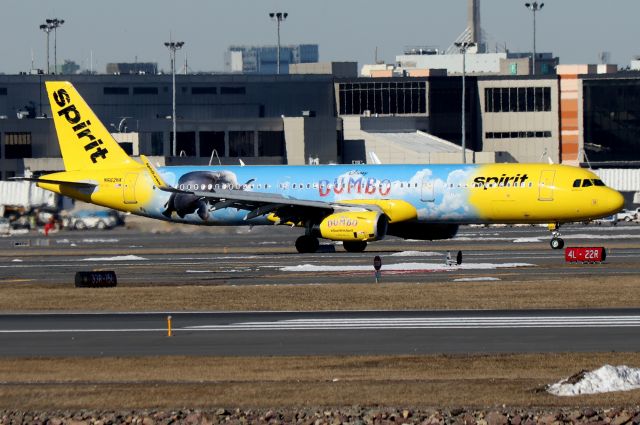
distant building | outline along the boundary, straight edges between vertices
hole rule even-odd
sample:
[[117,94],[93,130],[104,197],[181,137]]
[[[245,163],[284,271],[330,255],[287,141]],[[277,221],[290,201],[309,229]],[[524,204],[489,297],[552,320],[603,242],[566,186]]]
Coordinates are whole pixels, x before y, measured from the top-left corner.
[[[277,74],[277,46],[230,46],[225,54],[225,71],[230,72],[248,74]],[[291,45],[281,46],[280,53],[280,74],[289,74],[289,64],[311,63],[318,62],[319,58],[319,48],[317,44],[302,44],[298,45]]]
[[120,75],[135,74],[143,75],[142,74],[158,74],[158,64],[153,62],[145,63],[135,62],[133,63],[108,63],[106,67],[106,74],[118,74]]
[[[475,53],[468,51],[465,58],[465,70],[467,74],[484,75],[531,75],[531,53],[516,53],[508,52],[486,53]],[[405,54],[396,56],[395,68],[399,74],[410,73],[417,69],[446,69],[449,75],[457,75],[462,74],[462,54],[458,53],[448,54],[439,54],[435,52],[405,52]],[[536,75],[555,75],[555,69],[559,62],[558,57],[553,57],[552,53],[536,53]]]

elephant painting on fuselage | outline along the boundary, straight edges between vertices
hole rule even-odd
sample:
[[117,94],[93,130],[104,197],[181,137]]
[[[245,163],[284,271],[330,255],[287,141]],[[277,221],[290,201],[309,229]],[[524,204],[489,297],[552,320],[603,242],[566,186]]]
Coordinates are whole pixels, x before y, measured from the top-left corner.
[[[236,175],[228,171],[195,171],[186,173],[179,178],[177,188],[186,191],[205,191],[214,192],[218,189],[229,190],[239,190],[243,188],[238,184]],[[174,211],[182,219],[188,214],[197,213],[203,221],[207,221],[209,217],[208,204],[208,199],[191,194],[177,193],[172,193],[166,205],[166,209],[161,213],[169,219]]]

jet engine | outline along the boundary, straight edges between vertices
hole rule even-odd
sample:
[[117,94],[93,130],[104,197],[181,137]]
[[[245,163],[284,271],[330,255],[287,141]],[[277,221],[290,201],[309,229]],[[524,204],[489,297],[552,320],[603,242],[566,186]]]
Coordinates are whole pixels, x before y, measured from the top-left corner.
[[455,224],[443,224],[421,223],[408,221],[391,224],[389,225],[387,234],[405,239],[424,240],[440,240],[453,238],[457,233],[459,225]]
[[379,212],[371,211],[365,211],[359,212],[349,211],[332,214],[324,218],[319,225],[318,230],[321,237],[331,240],[338,241],[373,241],[382,239],[387,235],[388,219],[386,215]]

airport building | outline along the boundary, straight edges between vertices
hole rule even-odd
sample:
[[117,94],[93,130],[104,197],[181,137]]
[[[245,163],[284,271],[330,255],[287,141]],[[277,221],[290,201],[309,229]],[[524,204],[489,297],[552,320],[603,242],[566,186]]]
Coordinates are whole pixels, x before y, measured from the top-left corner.
[[[173,153],[171,95],[171,75],[76,75],[72,76],[0,75],[0,177],[4,179],[30,171],[36,173],[61,169],[62,164],[44,84],[45,79],[69,79],[129,153],[153,156],[156,162],[171,164],[218,164],[237,164],[239,159],[248,164],[288,164],[369,162],[373,151],[383,163],[461,163],[461,107],[462,77],[435,73],[431,77],[358,77],[355,63],[325,63],[314,66],[308,64],[288,75],[176,75],[177,125],[176,157]],[[556,75],[531,76],[527,75],[466,76],[466,162],[547,162],[592,165],[598,167],[637,167],[640,162],[640,121],[640,73],[632,71],[615,72],[611,67],[559,65]]]
[[[225,71],[231,73],[256,74],[278,74],[277,65],[278,47],[274,45],[264,46],[246,46],[230,46],[225,54]],[[319,59],[319,46],[316,44],[300,44],[298,45],[286,45],[280,47],[280,74],[288,74],[290,65],[306,63],[316,63]]]

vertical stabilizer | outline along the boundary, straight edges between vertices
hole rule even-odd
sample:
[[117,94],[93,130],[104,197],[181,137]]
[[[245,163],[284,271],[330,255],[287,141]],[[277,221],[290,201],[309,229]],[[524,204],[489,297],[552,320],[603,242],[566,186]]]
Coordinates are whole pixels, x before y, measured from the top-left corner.
[[64,165],[67,171],[101,169],[111,169],[140,167],[140,164],[131,159],[118,144],[70,82],[56,81],[45,82]]

